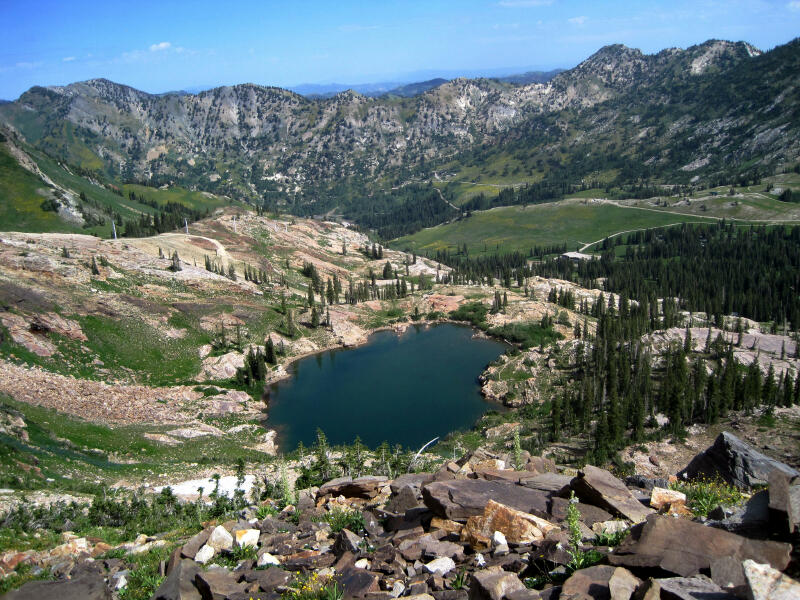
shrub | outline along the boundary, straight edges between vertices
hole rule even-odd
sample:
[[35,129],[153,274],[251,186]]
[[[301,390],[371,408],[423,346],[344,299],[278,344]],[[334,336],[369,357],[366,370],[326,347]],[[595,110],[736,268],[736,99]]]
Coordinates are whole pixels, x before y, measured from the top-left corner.
[[346,528],[353,532],[357,533],[364,529],[365,524],[363,516],[361,512],[354,510],[349,510],[341,508],[334,508],[322,518],[331,526],[332,532],[337,533]]
[[555,341],[563,338],[563,335],[552,329],[552,326],[543,327],[539,324],[534,322],[528,322],[524,323],[511,323],[489,329],[488,334],[501,337],[511,342],[520,344],[523,349],[526,349],[537,346],[543,346]]
[[687,498],[687,505],[696,516],[707,516],[710,511],[720,505],[734,505],[742,501],[743,497],[738,489],[718,479],[699,479],[687,482],[677,482],[670,485],[670,489],[676,490],[685,494]]
[[468,322],[476,326],[479,326],[484,323],[489,309],[487,306],[480,302],[470,302],[460,306],[454,311],[450,311],[450,318],[457,321],[463,321]]

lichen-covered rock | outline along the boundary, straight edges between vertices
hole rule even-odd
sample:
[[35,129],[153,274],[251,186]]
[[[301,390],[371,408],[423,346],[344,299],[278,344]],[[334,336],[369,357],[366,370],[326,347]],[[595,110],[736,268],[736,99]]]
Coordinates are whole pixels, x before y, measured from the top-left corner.
[[516,544],[526,544],[543,539],[549,532],[559,530],[558,526],[546,520],[501,504],[489,499],[482,515],[470,517],[461,533],[462,540],[467,541],[476,551],[492,547],[492,538],[495,531],[503,534],[508,542]]

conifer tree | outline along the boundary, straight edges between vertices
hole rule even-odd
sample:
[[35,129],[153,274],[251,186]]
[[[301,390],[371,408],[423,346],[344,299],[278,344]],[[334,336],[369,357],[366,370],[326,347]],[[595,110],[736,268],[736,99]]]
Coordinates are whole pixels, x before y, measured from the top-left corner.
[[311,327],[314,328],[318,328],[320,323],[320,321],[318,313],[316,307],[312,307],[311,316]]

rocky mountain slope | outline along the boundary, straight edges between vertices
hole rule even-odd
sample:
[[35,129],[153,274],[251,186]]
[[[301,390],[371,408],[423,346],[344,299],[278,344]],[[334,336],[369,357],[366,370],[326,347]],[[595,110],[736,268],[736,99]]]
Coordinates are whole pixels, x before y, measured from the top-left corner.
[[[74,597],[95,600],[129,596],[154,600],[276,598],[303,600],[352,598],[434,600],[566,600],[581,599],[716,600],[796,598],[800,590],[796,577],[798,515],[794,501],[800,488],[798,472],[753,450],[730,434],[724,434],[685,469],[695,480],[695,464],[713,455],[715,461],[706,473],[725,479],[726,503],[701,509],[695,493],[704,483],[634,477],[623,481],[604,470],[589,465],[576,472],[535,456],[475,452],[437,466],[436,470],[393,476],[348,476],[322,482],[320,486],[251,499],[214,500],[220,519],[207,519],[178,530],[138,535],[134,541],[113,546],[94,537],[78,536],[60,523],[52,527],[62,543],[44,551],[20,550],[30,537],[23,532],[14,549],[0,555],[0,581],[14,586],[32,577],[52,580],[27,582],[6,597],[12,600]],[[167,491],[152,501],[171,503],[176,513],[204,510],[195,503],[181,503]],[[18,511],[6,519],[17,525],[36,522]]]
[[517,162],[536,164],[531,177],[566,176],[576,180],[607,168],[597,155],[614,154],[611,166],[652,175],[688,179],[693,175],[709,176],[744,166],[766,169],[797,158],[796,125],[799,43],[795,41],[764,54],[745,43],[711,41],[683,50],[670,48],[652,56],[620,45],[605,47],[575,68],[558,74],[546,83],[519,85],[484,79],[456,79],[412,98],[369,98],[347,91],[329,99],[311,100],[285,90],[248,84],[217,88],[197,94],[152,95],[105,80],[91,80],[62,87],[32,88],[16,101],[0,107],[0,120],[39,148],[72,165],[103,172],[103,176],[177,184],[253,200],[299,198],[298,204],[321,203],[315,192],[320,189],[361,190],[407,179],[411,174],[427,178],[435,167],[486,163],[499,153],[511,154]]

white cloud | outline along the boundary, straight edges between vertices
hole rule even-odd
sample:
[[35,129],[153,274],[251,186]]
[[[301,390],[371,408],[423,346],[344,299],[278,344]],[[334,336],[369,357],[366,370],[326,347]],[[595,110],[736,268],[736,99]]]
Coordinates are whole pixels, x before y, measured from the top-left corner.
[[494,24],[491,29],[498,30],[514,30],[519,29],[520,26],[519,23],[512,23],[508,24]]
[[16,62],[15,67],[21,69],[34,69],[42,66],[43,62]]
[[585,24],[587,20],[587,16],[579,16],[568,19],[569,23],[577,25],[581,25]]
[[800,0],[792,0],[786,5],[789,10],[794,11],[800,11]]
[[161,51],[169,49],[171,46],[171,42],[166,41],[155,44],[152,44],[149,48],[150,51],[153,52]]
[[501,0],[498,4],[499,6],[507,8],[516,8],[533,7],[548,6],[553,4],[553,0]]
[[76,57],[74,56],[67,56],[62,59],[63,62],[70,62],[76,60]]

